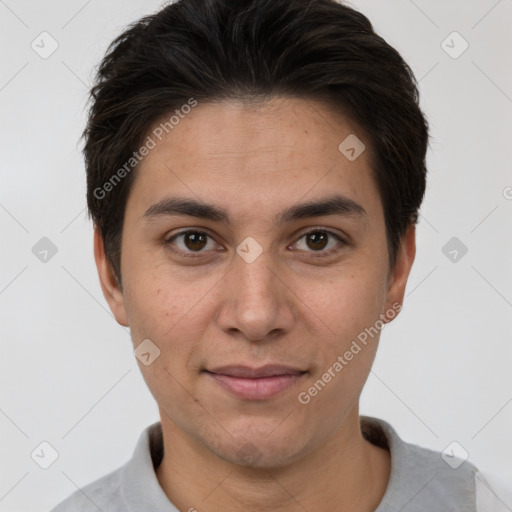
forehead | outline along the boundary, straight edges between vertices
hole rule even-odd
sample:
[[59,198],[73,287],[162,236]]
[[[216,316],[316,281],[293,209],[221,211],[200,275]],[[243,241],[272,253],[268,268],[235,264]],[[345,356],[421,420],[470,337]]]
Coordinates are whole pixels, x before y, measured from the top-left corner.
[[167,124],[167,132],[161,128],[171,116],[165,116],[154,125],[148,134],[156,144],[138,166],[129,201],[148,206],[159,201],[169,192],[175,192],[209,202],[215,201],[232,211],[238,205],[245,205],[247,209],[239,214],[254,215],[255,211],[249,206],[260,207],[260,215],[275,213],[269,211],[269,206],[328,195],[338,192],[359,203],[365,202],[365,209],[380,208],[380,201],[371,169],[371,147],[362,132],[350,119],[332,111],[328,104],[311,100],[291,98],[277,98],[258,105],[231,101],[198,104],[188,113],[175,118],[171,129]]

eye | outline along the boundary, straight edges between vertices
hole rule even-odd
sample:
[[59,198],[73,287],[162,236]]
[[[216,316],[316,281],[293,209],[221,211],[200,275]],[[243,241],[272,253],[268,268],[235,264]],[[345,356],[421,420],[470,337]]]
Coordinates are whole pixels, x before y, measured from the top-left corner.
[[[216,245],[212,237],[203,231],[193,230],[188,230],[176,234],[165,240],[165,245],[170,246],[173,251],[180,253],[184,256],[189,257],[197,257],[192,253],[202,253],[209,249],[214,249]],[[177,250],[171,247],[174,245],[178,247]]]
[[[176,234],[165,240],[164,244],[172,250],[182,256],[191,258],[200,257],[203,253],[216,249],[216,244],[212,237],[206,232],[197,230],[187,230]],[[294,244],[299,250],[312,253],[312,256],[317,257],[328,256],[339,251],[346,243],[342,237],[333,232],[323,229],[314,229],[302,235]]]
[[327,230],[319,229],[314,229],[302,235],[295,244],[299,250],[303,250],[307,252],[320,253],[313,256],[325,256],[330,255],[339,251],[343,245],[346,245],[345,241],[337,234]]

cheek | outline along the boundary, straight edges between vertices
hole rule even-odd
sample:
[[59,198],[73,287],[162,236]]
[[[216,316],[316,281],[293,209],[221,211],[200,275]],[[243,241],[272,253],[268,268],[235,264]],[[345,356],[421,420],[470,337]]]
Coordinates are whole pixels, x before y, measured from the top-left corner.
[[361,392],[368,377],[375,355],[377,343],[363,347],[357,354],[353,354],[349,362],[345,357],[345,351],[340,353],[343,363],[338,360],[338,353],[324,369],[322,373],[311,379],[309,386],[301,389],[297,399],[297,406],[303,409],[303,414],[306,422],[310,423],[312,427],[318,428],[317,418],[325,418],[320,428],[333,431],[338,428],[357,404],[359,400]]
[[351,268],[350,272],[342,273],[319,286],[313,283],[302,291],[302,299],[306,306],[305,310],[310,309],[315,316],[327,327],[330,334],[329,338],[333,340],[331,348],[337,351],[341,350],[367,328],[371,327],[378,319],[386,298],[386,283],[380,271],[368,265],[361,265],[358,269]]
[[382,323],[379,319],[384,298],[378,287],[384,283],[379,283],[366,274],[364,279],[359,279],[355,276],[332,283],[328,292],[318,296],[317,303],[322,322],[329,326],[329,335],[318,341],[316,356],[319,363],[307,387],[301,390],[303,399],[300,403],[306,407],[310,418],[324,414],[326,406],[331,412],[331,426],[344,420],[344,415],[355,405],[370,371],[377,351]]
[[201,303],[200,299],[206,296],[210,287],[204,279],[195,279],[176,270],[167,261],[159,262],[139,254],[126,259],[126,276],[124,294],[126,310],[132,333],[139,337],[152,337],[164,345],[171,343],[176,334],[186,329],[192,335],[192,329],[199,328],[205,305]]
[[125,299],[132,340],[134,347],[146,339],[150,339],[161,353],[149,367],[139,362],[139,367],[148,386],[158,403],[165,403],[170,400],[176,407],[180,402],[184,407],[189,397],[183,389],[194,390],[194,377],[203,353],[208,350],[208,344],[204,343],[205,333],[213,315],[212,310],[213,305],[211,289],[215,282],[211,276],[207,279],[194,279],[172,270],[169,265],[160,264],[137,269],[133,266],[132,279],[126,280]]
[[178,285],[167,277],[155,271],[147,273],[139,272],[136,279],[126,280],[125,299],[133,345],[135,349],[143,340],[149,339],[156,347],[158,355],[148,366],[142,360],[138,360],[139,368],[148,387],[156,401],[167,409],[185,410],[195,405],[192,396],[187,390],[193,390],[194,383],[191,377],[194,373],[193,362],[198,359],[197,355],[200,350],[200,344],[205,327],[204,322],[207,317],[208,301],[198,302],[201,292],[197,287],[182,283]]

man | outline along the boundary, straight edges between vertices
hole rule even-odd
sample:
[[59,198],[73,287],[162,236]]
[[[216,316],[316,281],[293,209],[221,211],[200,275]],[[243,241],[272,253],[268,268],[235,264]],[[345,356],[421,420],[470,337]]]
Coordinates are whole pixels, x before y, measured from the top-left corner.
[[399,54],[374,32],[370,22],[358,12],[333,0],[181,0],[134,24],[113,43],[99,69],[85,136],[88,206],[95,225],[95,256],[103,292],[118,323],[129,327],[142,374],[159,407],[161,421],[143,431],[132,459],[123,467],[76,492],[53,511],[297,511],[491,511],[496,504],[484,503],[478,470],[466,460],[455,469],[444,462],[440,454],[402,441],[386,421],[359,415],[358,401],[374,360],[382,327],[399,313],[415,252],[415,225],[425,189],[428,125],[418,105],[418,93],[412,73]]

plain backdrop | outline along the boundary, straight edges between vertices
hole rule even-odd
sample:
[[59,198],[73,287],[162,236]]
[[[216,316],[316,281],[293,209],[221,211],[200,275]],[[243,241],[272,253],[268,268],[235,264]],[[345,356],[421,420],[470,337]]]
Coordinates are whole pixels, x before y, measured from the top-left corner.
[[[79,140],[85,121],[84,105],[94,70],[109,43],[129,23],[160,8],[161,2],[136,0],[47,2],[0,0],[1,67],[0,72],[1,165],[0,210],[1,242],[0,279],[0,512],[46,511],[78,488],[126,463],[143,428],[159,419],[156,405],[145,385],[133,354],[129,331],[115,322],[101,293],[92,254],[92,227],[85,210],[85,176]],[[401,315],[382,332],[380,350],[362,396],[361,413],[389,421],[404,440],[441,451],[455,440],[484,473],[498,495],[512,509],[512,326],[512,171],[512,58],[512,1],[354,0],[351,4],[368,16],[379,33],[404,56],[420,82],[421,104],[431,125],[428,188],[417,231],[418,250]],[[30,454],[51,451],[47,441],[59,455],[48,469],[41,468]],[[37,250],[44,236],[55,246],[42,262]],[[57,49],[45,59],[40,54],[57,43]]]

